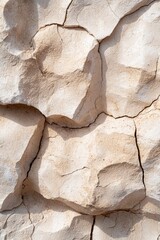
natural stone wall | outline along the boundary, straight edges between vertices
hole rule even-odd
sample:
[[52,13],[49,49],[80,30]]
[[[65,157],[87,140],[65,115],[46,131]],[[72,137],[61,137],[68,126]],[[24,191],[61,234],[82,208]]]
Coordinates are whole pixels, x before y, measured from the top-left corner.
[[128,240],[160,240],[160,60],[160,1],[140,0],[0,0],[0,9],[0,141],[0,240],[111,240],[115,239]]

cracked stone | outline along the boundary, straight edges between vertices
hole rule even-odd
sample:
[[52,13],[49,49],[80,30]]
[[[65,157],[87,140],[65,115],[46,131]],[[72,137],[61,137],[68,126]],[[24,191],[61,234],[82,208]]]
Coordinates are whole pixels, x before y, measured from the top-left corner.
[[35,36],[33,40],[34,44],[34,51],[31,55],[23,56],[22,55],[16,56],[10,53],[4,44],[1,45],[1,52],[2,56],[1,61],[0,68],[2,75],[0,99],[1,104],[21,103],[33,106],[42,112],[47,118],[49,122],[57,122],[61,125],[65,125],[73,127],[78,127],[86,125],[93,121],[101,110],[101,62],[98,50],[99,45],[95,39],[84,30],[74,29],[67,29],[53,25],[41,29]]
[[7,34],[5,41],[8,45],[11,52],[18,53],[29,48],[31,39],[40,28],[46,25],[55,23],[56,24],[63,24],[66,16],[66,12],[71,0],[44,0],[46,1],[38,0],[27,1],[23,0],[1,0],[0,7],[2,10],[2,16],[3,16],[0,20],[0,29],[2,28],[1,34]]
[[159,188],[160,184],[159,176],[160,160],[160,149],[159,151],[160,143],[160,130],[159,126],[160,120],[160,99],[158,99],[151,107],[147,109],[140,115],[135,120],[137,128],[137,139],[139,147],[141,157],[141,161],[143,169],[144,169],[144,179],[146,187],[146,195],[151,198],[155,200],[160,201],[160,192]]
[[103,64],[103,88],[106,89],[106,99],[104,96],[104,108],[107,113],[115,117],[126,116],[133,117],[139,114],[144,108],[148,106],[159,96],[160,90],[160,64],[159,60],[160,52],[160,48],[159,44],[160,40],[160,35],[156,35],[155,33],[160,31],[159,16],[160,18],[160,2],[157,1],[124,18],[119,24],[111,36],[102,42],[100,48],[100,52],[102,56]]
[[26,208],[22,203],[20,206],[10,211],[5,211],[1,213],[0,214],[0,239],[3,240],[17,240],[21,239],[26,240],[32,240],[31,236],[33,231],[33,226],[30,221],[27,209]]
[[160,0],[54,0],[0,0],[0,7],[0,130],[0,240],[112,240],[116,239],[127,240],[160,240],[160,182],[159,178],[160,140],[160,26]]
[[96,122],[87,128],[79,129],[73,129],[61,128],[55,125],[47,125],[45,129],[42,141],[42,146],[38,155],[32,166],[29,176],[30,181],[36,191],[41,193],[46,198],[59,200],[65,203],[74,209],[81,212],[89,214],[98,214],[113,210],[131,208],[145,197],[145,193],[144,186],[142,182],[142,172],[139,164],[137,148],[135,142],[135,128],[133,120],[125,118],[121,119],[115,119],[111,117],[107,117],[102,113],[98,118]]
[[61,203],[56,202],[45,199],[37,193],[30,191],[24,194],[24,202],[27,207],[30,214],[31,221],[34,223],[34,231],[32,235],[32,240],[41,240],[45,239],[48,240],[52,239],[61,240],[73,240],[75,239],[80,240],[84,239],[86,240],[90,240],[90,235],[93,219],[91,216],[83,215],[72,210]]
[[139,0],[133,1],[125,0],[87,0],[81,1],[77,0],[73,0],[69,8],[67,13],[67,17],[65,22],[65,26],[71,27],[72,26],[78,26],[82,27],[87,30],[90,34],[94,35],[97,40],[101,40],[111,35],[111,34],[119,22],[121,18],[122,18],[126,15],[131,13],[135,11],[142,6],[149,4],[152,0]]
[[116,213],[113,213],[105,217],[106,216],[97,216],[96,218],[95,225],[93,231],[93,240],[98,240],[96,239],[105,240],[112,240],[116,239],[131,240],[139,239],[152,240],[156,240],[159,235],[160,231],[159,220],[153,219],[155,218],[148,217],[138,214],[131,213],[131,212],[120,211]]
[[21,190],[23,181],[26,177],[27,173],[30,164],[36,156],[38,150],[44,123],[44,119],[42,115],[35,110],[22,106],[0,106],[0,126],[1,130],[0,139],[0,191],[0,211],[7,210],[17,206],[21,203]]

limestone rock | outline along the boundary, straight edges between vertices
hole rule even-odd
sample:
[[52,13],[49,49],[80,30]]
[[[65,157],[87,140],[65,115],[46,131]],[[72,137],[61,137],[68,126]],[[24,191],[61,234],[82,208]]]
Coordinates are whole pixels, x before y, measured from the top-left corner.
[[150,105],[159,95],[160,91],[160,65],[159,61],[160,51],[160,35],[155,34],[156,32],[160,32],[160,26],[159,22],[160,12],[160,2],[158,1],[147,7],[142,8],[135,13],[124,18],[117,27],[111,37],[108,38],[102,42],[100,50],[103,60],[103,88],[106,89],[106,100],[104,96],[104,108],[107,113],[115,117],[126,116],[134,117],[142,111],[145,107]]
[[34,231],[32,237],[33,240],[42,240],[44,239],[49,240],[53,239],[60,240],[73,240],[75,239],[80,240],[84,239],[85,240],[90,240],[90,236],[93,220],[92,216],[82,215],[72,210],[60,203],[47,200],[42,197],[38,194],[33,192],[31,192],[24,195],[24,201],[27,208],[30,213],[30,218],[34,225]]
[[20,51],[27,50],[30,46],[31,40],[38,30],[43,27],[47,25],[54,24],[63,24],[65,17],[67,8],[72,0],[44,0],[46,1],[38,0],[27,1],[17,0],[1,0],[1,4],[2,16],[0,23],[2,30],[1,35],[2,33],[6,34],[7,32],[7,36],[4,41],[7,42],[12,50],[16,51]]
[[26,208],[22,203],[20,206],[10,211],[5,211],[2,213],[0,213],[0,239],[3,240],[7,239],[8,240],[21,240],[19,239],[28,240],[32,240],[32,235],[34,228],[33,224],[32,224],[30,219],[29,214]]
[[33,106],[40,110],[48,119],[51,123],[53,121],[63,125],[74,127],[87,125],[92,122],[101,110],[101,98],[100,94],[102,78],[101,77],[101,66],[100,57],[98,51],[98,44],[92,36],[91,36],[85,31],[77,29],[66,29],[52,25],[42,29],[34,36],[34,53],[27,52],[19,54],[11,52],[3,42],[1,45],[1,65],[0,63],[1,78],[0,89],[1,87],[0,100],[0,104],[17,103],[21,103]]
[[29,192],[26,194],[24,194],[24,203],[20,206],[15,209],[11,211],[6,211],[0,214],[0,239],[3,240],[7,239],[10,240],[17,240],[21,239],[26,240],[49,240],[53,239],[60,240],[75,240],[73,239],[82,240],[90,240],[90,236],[93,220],[92,216],[82,215],[57,202],[47,201],[42,197],[40,195],[33,192]]
[[65,22],[65,26],[78,26],[82,27],[87,30],[90,34],[92,34],[97,38],[95,39],[101,40],[108,36],[110,36],[120,20],[122,18],[126,15],[151,2],[151,0],[139,0],[133,1],[125,0],[87,0],[81,1],[77,0],[73,0],[70,6],[69,7],[67,14],[67,18]]
[[0,0],[0,7],[0,168],[0,240],[119,240],[160,240],[160,113],[160,0]]
[[160,181],[159,177],[160,159],[160,126],[159,128],[160,120],[160,100],[156,101],[151,107],[147,109],[138,117],[135,120],[137,128],[137,140],[140,152],[142,166],[144,170],[144,180],[146,187],[146,192],[147,196],[157,201],[160,201]]
[[120,211],[120,212],[110,214],[109,216],[97,216],[96,218],[95,225],[93,231],[93,235],[92,239],[95,240],[99,239],[102,240],[115,240],[113,239],[130,240],[140,239],[149,240],[154,240],[159,239],[160,233],[160,227],[159,223],[160,217],[156,219],[152,218],[151,217],[151,216],[147,217],[139,214],[136,214],[129,212]]
[[20,204],[22,200],[21,199],[21,195],[22,181],[26,178],[30,163],[32,162],[38,151],[39,145],[41,138],[44,123],[44,119],[42,115],[37,112],[36,110],[27,108],[23,106],[0,106],[0,130],[1,128],[0,137],[0,211],[10,209]]
[[46,198],[60,200],[78,211],[91,214],[98,214],[117,209],[127,209],[132,207],[145,197],[144,187],[142,181],[142,173],[139,165],[138,154],[135,142],[135,129],[133,120],[125,118],[121,119],[107,118],[105,114],[101,114],[95,123],[89,127],[77,130],[64,128],[61,128],[55,125],[48,125],[45,130],[42,142],[42,147],[37,157],[32,166],[29,176],[30,181],[36,191],[41,193]]
[[[82,126],[86,125],[92,122],[98,114],[99,108],[98,102],[100,98],[101,82],[101,68],[100,57],[98,51],[98,45],[94,38],[84,31],[77,29],[68,29],[52,26],[38,32],[34,39],[35,47],[34,55],[42,72],[46,76],[48,83],[45,91],[46,100],[46,109],[43,109],[44,105],[38,107],[52,121],[51,116],[56,123],[64,125],[66,121],[70,127],[74,127],[75,124]],[[51,87],[52,94],[48,95],[48,91]],[[46,85],[46,81],[45,81],[41,83]],[[42,92],[42,99],[45,92]]]

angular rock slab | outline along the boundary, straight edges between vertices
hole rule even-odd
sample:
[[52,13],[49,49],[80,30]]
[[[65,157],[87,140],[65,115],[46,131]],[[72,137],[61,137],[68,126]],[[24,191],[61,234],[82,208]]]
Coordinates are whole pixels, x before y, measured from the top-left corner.
[[155,200],[160,202],[160,148],[160,100],[157,100],[151,107],[147,109],[140,115],[135,120],[137,128],[137,139],[140,152],[142,166],[144,170],[144,180],[146,187],[146,192],[147,196]]
[[17,240],[21,239],[26,240],[32,240],[32,238],[31,237],[34,230],[34,227],[30,219],[28,211],[24,205],[22,203],[20,206],[14,209],[9,211],[5,211],[1,213],[0,214],[0,239],[3,240],[7,239],[10,240]]
[[75,240],[73,239],[82,240],[90,240],[91,229],[93,221],[93,217],[77,213],[65,206],[56,202],[50,201],[45,200],[41,195],[31,192],[24,195],[24,203],[20,206],[11,211],[6,211],[0,214],[0,239],[5,240],[5,239],[12,240],[17,240],[21,239],[26,240],[54,240],[52,239],[61,240]]
[[0,30],[2,25],[2,33],[8,36],[5,38],[5,42],[7,42],[12,50],[13,51],[20,51],[27,50],[30,46],[31,40],[38,30],[43,27],[50,24],[63,24],[65,17],[67,8],[72,0],[48,0],[44,1],[40,0],[25,1],[17,0],[1,0],[1,8],[2,14],[0,20]]
[[151,0],[138,0],[134,1],[126,0],[107,0],[109,1],[103,0],[87,0],[81,1],[77,0],[73,0],[67,12],[67,17],[65,22],[65,26],[74,26],[72,27],[78,26],[82,27],[88,31],[90,33],[94,35],[97,40],[101,40],[108,36],[110,36],[113,31],[119,22],[121,18],[122,18],[126,15],[135,11],[141,7],[151,2]]
[[74,239],[81,240],[90,240],[91,229],[93,221],[93,217],[85,215],[82,215],[74,211],[60,203],[47,200],[38,194],[34,192],[24,194],[24,202],[30,214],[30,218],[35,227],[32,237],[33,240],[42,240],[44,239],[49,240],[53,239],[60,240],[67,240],[65,239],[74,240]]
[[128,212],[121,211],[119,212],[110,214],[109,216],[97,216],[96,218],[95,225],[93,231],[93,235],[92,239],[95,240],[99,239],[102,240],[115,240],[113,239],[130,240],[140,239],[151,240],[158,240],[160,235],[160,225],[159,223],[160,217],[156,218],[154,217],[137,214]]
[[10,209],[19,205],[22,201],[21,196],[22,181],[26,178],[29,167],[30,164],[36,155],[38,151],[42,133],[44,123],[44,119],[42,115],[35,110],[22,106],[0,106],[0,169],[0,211]]
[[126,116],[134,117],[159,96],[160,90],[160,64],[159,60],[160,52],[160,35],[154,34],[160,31],[160,2],[157,1],[146,7],[140,9],[140,10],[133,14],[124,18],[117,27],[111,37],[108,38],[102,42],[100,49],[103,61],[103,74],[104,82],[103,88],[106,89],[106,99],[104,99],[104,108],[107,113],[115,117]]
[[45,130],[42,142],[42,146],[38,155],[32,166],[29,176],[29,180],[36,191],[40,193],[46,198],[59,200],[65,203],[74,209],[83,213],[96,214],[104,213],[111,210],[132,208],[137,203],[144,198],[145,193],[142,181],[142,172],[139,165],[138,154],[135,141],[135,127],[133,121],[127,118],[120,119],[116,119],[109,117],[106,118],[106,114],[101,114],[95,123],[90,126],[91,127],[76,130],[59,127],[55,125],[52,126],[48,125]]
[[101,63],[98,51],[98,44],[93,37],[89,35],[86,31],[77,29],[67,29],[53,25],[41,29],[35,36],[32,42],[34,49],[24,52],[20,54],[7,47],[6,43],[1,43],[1,60],[0,69],[1,73],[0,77],[1,81],[0,86],[1,90],[0,97],[0,104],[17,103],[21,103],[33,106],[38,109],[47,117],[50,122],[54,121],[60,124],[75,127],[85,126],[94,121],[95,118],[101,110],[101,74]]

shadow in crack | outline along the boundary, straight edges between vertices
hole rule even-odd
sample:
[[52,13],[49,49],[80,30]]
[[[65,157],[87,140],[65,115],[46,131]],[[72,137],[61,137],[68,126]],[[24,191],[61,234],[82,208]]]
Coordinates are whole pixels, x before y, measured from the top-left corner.
[[[103,65],[103,92],[105,88],[106,94],[105,100],[103,98],[104,107],[103,111],[112,115],[116,117],[127,115],[131,116],[135,115],[147,105],[146,98],[147,93],[149,99],[150,89],[153,89],[153,84],[154,70],[151,74],[149,67],[146,67],[148,58],[147,52],[150,46],[148,43],[141,45],[141,48],[137,46],[136,41],[141,44],[141,38],[145,42],[147,38],[151,37],[150,30],[150,26],[145,19],[143,21],[143,15],[151,8],[154,2],[147,7],[142,7],[138,10],[132,14],[123,18],[114,30],[112,34],[101,42],[100,51],[102,59]],[[157,84],[155,81],[155,88],[153,91],[157,94]],[[139,60],[140,67],[139,68],[135,66]],[[157,62],[157,58],[153,59],[153,62]],[[150,22],[154,24],[154,19]],[[155,14],[153,9],[153,15]],[[156,24],[154,25],[156,30]],[[135,58],[135,61],[131,60]],[[139,54],[137,57],[137,53]],[[142,60],[140,60],[140,56]],[[153,100],[155,96],[153,96]]]
[[106,216],[97,216],[96,218],[95,225],[93,233],[93,240],[100,239],[108,240],[117,239],[148,239],[155,240],[159,233],[158,224],[159,226],[159,220],[160,214],[157,219],[152,218],[148,218],[148,217],[141,214],[123,211],[117,211],[119,212],[112,213]]

